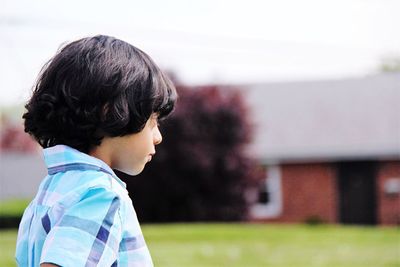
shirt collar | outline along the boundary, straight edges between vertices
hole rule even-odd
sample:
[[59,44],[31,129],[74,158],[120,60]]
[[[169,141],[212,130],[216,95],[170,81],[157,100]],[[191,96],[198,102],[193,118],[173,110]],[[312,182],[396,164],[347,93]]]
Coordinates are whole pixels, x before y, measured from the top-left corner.
[[57,145],[55,146],[43,149],[44,160],[50,175],[59,172],[64,172],[68,170],[93,170],[102,171],[109,174],[120,184],[126,189],[126,184],[119,178],[118,178],[114,172],[106,163],[99,159],[79,151],[71,147],[64,145]]

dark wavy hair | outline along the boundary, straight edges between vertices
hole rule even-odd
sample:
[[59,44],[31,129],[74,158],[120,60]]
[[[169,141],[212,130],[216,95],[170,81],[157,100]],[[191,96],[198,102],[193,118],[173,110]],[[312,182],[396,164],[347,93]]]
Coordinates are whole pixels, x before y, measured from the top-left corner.
[[23,116],[25,131],[35,138],[40,145],[45,148],[60,144],[68,145],[85,153],[89,153],[92,148],[99,145],[104,137],[115,137],[140,132],[144,127],[151,114],[157,113],[160,120],[170,114],[174,107],[177,97],[176,89],[171,81],[159,68],[147,54],[135,47],[121,40],[108,36],[98,35],[93,37],[84,38],[65,45],[57,53],[42,69],[33,90],[33,95],[26,105],[26,111]]

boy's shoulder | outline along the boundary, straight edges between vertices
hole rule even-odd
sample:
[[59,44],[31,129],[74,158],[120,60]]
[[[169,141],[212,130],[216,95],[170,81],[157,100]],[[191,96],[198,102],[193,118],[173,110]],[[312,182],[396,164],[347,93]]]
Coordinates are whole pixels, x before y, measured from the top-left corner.
[[108,201],[110,202],[117,198],[121,206],[129,205],[130,201],[126,188],[112,175],[103,171],[94,169],[85,169],[79,168],[77,169],[69,170],[50,174],[44,179],[39,189],[36,199],[36,203],[40,206],[68,208],[78,204],[83,205],[97,201],[105,203]]
[[103,188],[116,193],[127,193],[126,188],[126,184],[117,177],[112,169],[107,164],[100,160],[70,147],[63,145],[57,145],[57,146],[45,149],[44,152],[44,158],[48,171],[49,176],[44,180],[42,187],[45,191],[53,187],[62,192],[77,191],[84,191],[88,188]]

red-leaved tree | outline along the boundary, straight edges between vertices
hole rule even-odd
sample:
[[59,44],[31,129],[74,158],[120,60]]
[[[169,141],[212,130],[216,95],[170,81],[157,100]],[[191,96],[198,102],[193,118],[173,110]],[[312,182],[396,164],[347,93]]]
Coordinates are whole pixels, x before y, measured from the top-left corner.
[[135,177],[131,177],[118,173],[126,182],[140,220],[150,222],[178,221],[243,220],[246,216],[248,206],[245,197],[245,190],[259,181],[260,177],[257,167],[257,162],[245,155],[244,150],[251,139],[252,131],[248,118],[247,108],[239,91],[232,88],[221,89],[216,86],[193,88],[178,86],[179,98],[174,112],[165,122],[161,122],[161,131],[163,135],[163,142],[158,146],[156,155],[141,174]]
[[20,124],[15,123],[11,123],[5,119],[1,124],[0,133],[0,152],[4,153],[9,152],[29,153],[38,151],[38,146],[36,142],[26,133],[24,131],[22,123]]

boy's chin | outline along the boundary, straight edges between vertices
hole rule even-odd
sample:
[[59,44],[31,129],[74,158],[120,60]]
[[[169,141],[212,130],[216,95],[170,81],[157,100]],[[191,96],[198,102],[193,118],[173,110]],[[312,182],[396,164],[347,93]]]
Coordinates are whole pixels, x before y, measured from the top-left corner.
[[140,169],[132,169],[128,168],[124,169],[118,169],[118,171],[122,172],[130,176],[135,176],[139,174],[143,171],[144,167],[144,166]]

